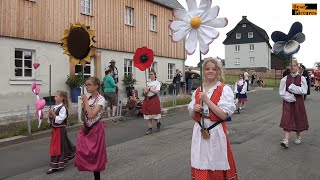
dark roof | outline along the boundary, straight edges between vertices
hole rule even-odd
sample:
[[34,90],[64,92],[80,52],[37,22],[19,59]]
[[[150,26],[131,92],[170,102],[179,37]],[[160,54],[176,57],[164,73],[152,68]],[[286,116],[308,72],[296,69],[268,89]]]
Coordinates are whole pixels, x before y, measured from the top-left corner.
[[[271,48],[272,48],[269,42],[269,37],[266,31],[248,20],[247,17],[248,16],[242,16],[242,20],[236,25],[237,26],[227,33],[227,37],[224,41],[223,44],[227,45],[232,44],[243,44],[247,43],[266,42],[269,46]],[[248,38],[247,36],[243,36],[243,34],[240,39],[236,39],[236,33],[246,34],[249,32],[253,32],[253,38]],[[241,25],[246,24],[246,26],[244,29]],[[257,35],[258,33],[258,37]]]
[[151,0],[154,2],[158,4],[162,5],[171,9],[184,9],[184,7],[176,0]]

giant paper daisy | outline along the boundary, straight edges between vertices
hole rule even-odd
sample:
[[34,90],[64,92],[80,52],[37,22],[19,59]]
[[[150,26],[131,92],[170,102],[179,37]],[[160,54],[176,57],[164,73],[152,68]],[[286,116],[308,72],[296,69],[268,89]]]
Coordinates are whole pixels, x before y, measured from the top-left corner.
[[199,7],[198,8],[196,0],[186,0],[188,8],[188,11],[181,9],[177,9],[173,10],[173,15],[181,21],[174,21],[169,24],[169,28],[174,31],[174,33],[171,38],[173,42],[177,42],[183,39],[188,35],[188,37],[185,44],[185,48],[188,55],[192,55],[195,51],[197,46],[197,42],[199,42],[200,50],[202,54],[207,54],[209,50],[209,45],[219,36],[219,32],[214,28],[220,28],[225,27],[228,23],[227,18],[217,18],[219,11],[219,7],[215,6],[211,8],[212,0],[201,0]]
[[69,29],[64,30],[64,37],[60,40],[62,41],[62,45],[61,45],[64,50],[64,54],[66,54],[69,56],[69,60],[75,64],[75,65],[80,63],[80,64],[84,65],[92,60],[89,58],[95,54],[95,52],[93,47],[94,41],[93,39],[94,37],[95,30],[90,30],[88,26],[79,22],[78,22],[74,24],[71,23]]

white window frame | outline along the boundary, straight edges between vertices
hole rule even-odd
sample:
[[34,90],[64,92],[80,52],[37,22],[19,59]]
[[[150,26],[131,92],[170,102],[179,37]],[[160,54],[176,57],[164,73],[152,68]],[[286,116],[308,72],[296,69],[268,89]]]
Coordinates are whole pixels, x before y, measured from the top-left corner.
[[157,16],[153,14],[150,14],[150,31],[155,32],[156,32],[157,28]]
[[240,45],[235,45],[235,52],[238,52],[236,53],[240,52]]
[[[91,62],[90,63],[86,63],[86,67],[90,67],[90,74],[88,73],[86,73],[84,72],[83,76],[84,74],[85,79],[88,77],[93,77],[94,75],[94,68],[95,70],[94,63],[94,58],[92,55],[91,60]],[[76,72],[76,68],[75,70],[75,75],[79,75],[80,72]],[[77,64],[76,66],[81,66],[81,64]]]
[[254,51],[254,44],[249,44],[249,51]]
[[157,66],[158,68],[157,62],[153,62],[151,66],[148,70],[149,74],[151,70],[155,70],[153,71],[157,72]]
[[81,13],[86,15],[90,15],[91,17],[92,13],[92,1],[94,0],[81,0]]
[[[133,60],[131,59],[124,59],[124,76],[131,74],[132,74],[133,77]],[[129,70],[131,67],[131,73]]]
[[249,57],[249,62],[250,64],[254,64],[255,62],[255,58],[253,57]]
[[127,6],[125,8],[125,24],[130,26],[134,26],[134,8]]
[[241,39],[241,33],[236,33],[236,39]]
[[246,24],[242,24],[242,27],[246,27]]
[[[17,50],[18,51],[22,51],[22,58],[16,58],[14,54],[14,76],[13,74],[14,79],[33,79],[34,77],[34,73],[33,64],[35,61],[35,50],[26,49],[22,49],[16,48],[14,52],[15,54]],[[27,52],[31,52],[31,67],[27,67],[25,66],[25,62],[26,60],[24,54]],[[22,75],[20,76],[16,76],[15,71],[17,69],[22,69]],[[23,61],[22,62],[22,66],[20,67],[16,67],[15,62],[17,60]],[[27,69],[31,70],[31,76],[25,76],[25,70]]]
[[248,32],[248,38],[253,38],[253,32]]
[[235,58],[235,65],[240,65],[240,58]]
[[168,63],[168,74],[167,78],[170,80],[172,80],[174,78],[175,68],[175,64],[171,63]]

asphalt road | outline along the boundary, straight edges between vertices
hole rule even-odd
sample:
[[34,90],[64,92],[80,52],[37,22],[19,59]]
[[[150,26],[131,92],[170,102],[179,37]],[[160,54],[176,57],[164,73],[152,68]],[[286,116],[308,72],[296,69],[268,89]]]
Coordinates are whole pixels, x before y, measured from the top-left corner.
[[[320,93],[313,91],[305,102],[309,120],[310,129],[302,134],[303,143],[299,145],[294,144],[294,133],[291,138],[289,149],[284,149],[279,145],[284,132],[279,127],[282,103],[277,91],[263,90],[248,94],[249,100],[245,109],[232,117],[232,121],[228,126],[230,139],[237,166],[239,177],[244,180],[316,180],[320,179],[319,163],[320,159],[320,124],[319,120]],[[115,180],[181,180],[190,179],[190,143],[193,123],[186,112],[174,113],[163,118],[163,128],[161,132],[145,136],[146,125],[144,119],[137,119],[120,122],[116,124],[108,123],[106,128],[107,136],[107,143],[108,163],[107,170],[102,173],[102,179]],[[44,139],[11,146],[0,149],[0,179],[6,178],[13,179],[93,179],[93,174],[86,172],[78,172],[70,162],[64,171],[49,175],[44,174],[48,167],[48,151],[50,139],[45,137]],[[74,143],[76,132],[70,132],[69,136]]]

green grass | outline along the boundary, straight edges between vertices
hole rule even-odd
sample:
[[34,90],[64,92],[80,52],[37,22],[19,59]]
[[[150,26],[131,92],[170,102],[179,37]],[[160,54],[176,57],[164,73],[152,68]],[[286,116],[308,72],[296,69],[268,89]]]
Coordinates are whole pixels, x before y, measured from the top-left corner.
[[[6,131],[5,129],[0,132],[0,139],[7,138],[20,135],[28,135],[28,127],[27,122],[22,122],[24,123],[21,123],[13,125],[7,125],[10,126],[15,126],[12,128],[8,128]],[[37,119],[33,119],[31,123],[31,134],[37,133],[37,132],[45,130],[50,129],[50,125],[48,124],[47,119],[45,119],[43,120],[40,128],[38,128],[38,121]],[[74,118],[70,119],[68,119],[68,126],[72,126],[78,123],[78,120]]]
[[[176,105],[182,105],[189,104],[191,100],[191,97],[189,96],[184,96],[186,97],[177,98],[176,103]],[[163,108],[170,107],[174,106],[173,105],[173,99],[167,99],[167,100],[163,102]]]
[[[273,78],[263,78],[263,79],[265,83],[265,87],[278,87],[280,83],[280,79],[276,79],[276,80]],[[237,75],[225,75],[226,82],[225,83],[227,84],[234,85],[235,83],[239,78],[239,76]]]

